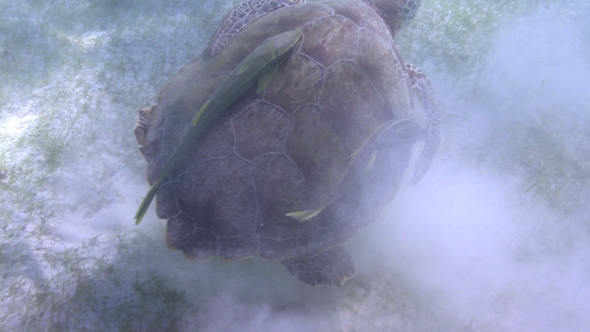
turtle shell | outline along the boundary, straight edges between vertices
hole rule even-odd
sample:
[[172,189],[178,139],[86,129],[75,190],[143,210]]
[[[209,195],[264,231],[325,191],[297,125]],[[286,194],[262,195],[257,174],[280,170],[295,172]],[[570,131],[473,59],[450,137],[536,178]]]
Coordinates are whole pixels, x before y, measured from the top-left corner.
[[[221,81],[255,48],[268,38],[295,28],[302,29],[303,39],[279,70],[269,86],[262,94],[247,93],[215,120],[178,169],[157,192],[157,216],[167,220],[167,243],[172,248],[182,250],[187,257],[198,260],[214,256],[231,259],[257,255],[269,259],[278,260],[319,254],[348,240],[358,228],[375,220],[395,195],[411,158],[411,144],[399,144],[370,161],[371,172],[361,175],[348,172],[352,156],[381,124],[391,120],[412,118],[412,88],[405,66],[393,43],[394,32],[370,6],[361,2],[299,4],[286,7],[271,12],[246,25],[213,56],[205,55],[186,64],[160,93],[157,104],[145,113],[145,136],[141,140],[142,151],[148,162],[148,182],[154,182],[194,116]],[[303,223],[285,215],[290,212],[314,209],[331,197],[335,197],[323,212]]]

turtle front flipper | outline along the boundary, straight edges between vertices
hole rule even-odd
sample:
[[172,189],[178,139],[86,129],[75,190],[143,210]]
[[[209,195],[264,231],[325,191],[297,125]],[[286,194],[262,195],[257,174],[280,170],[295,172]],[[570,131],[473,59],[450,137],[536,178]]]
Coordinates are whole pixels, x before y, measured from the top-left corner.
[[306,221],[318,215],[333,202],[337,200],[344,192],[345,182],[351,177],[358,178],[362,178],[372,171],[372,167],[379,154],[387,154],[390,149],[398,147],[401,145],[410,146],[425,136],[424,131],[419,124],[412,120],[408,119],[393,119],[382,124],[369,136],[358,150],[351,154],[349,167],[336,187],[332,192],[328,199],[321,203],[316,209],[288,213],[285,215],[302,222]]
[[434,91],[431,84],[426,75],[421,72],[415,65],[410,64],[406,64],[406,68],[410,77],[413,88],[418,93],[419,99],[424,109],[424,125],[427,136],[423,149],[419,155],[411,181],[414,184],[418,183],[428,171],[433,161],[439,147],[440,141],[441,110],[438,105]]
[[169,173],[173,171],[187,151],[195,145],[208,127],[220,114],[231,106],[236,100],[253,87],[258,85],[257,93],[269,85],[277,69],[291,54],[302,38],[302,30],[294,29],[275,36],[268,39],[247,56],[242,61],[213,92],[193,119],[191,125],[186,131],[180,142],[163,168],[158,179],[153,183],[141,204],[134,218],[138,225],[147,211],[160,186],[164,183]]
[[338,286],[342,286],[346,280],[351,278],[356,274],[356,270],[354,262],[350,253],[338,245],[315,256],[307,257],[297,257],[285,260],[281,262],[288,270],[291,274],[306,283],[312,286],[329,285]]

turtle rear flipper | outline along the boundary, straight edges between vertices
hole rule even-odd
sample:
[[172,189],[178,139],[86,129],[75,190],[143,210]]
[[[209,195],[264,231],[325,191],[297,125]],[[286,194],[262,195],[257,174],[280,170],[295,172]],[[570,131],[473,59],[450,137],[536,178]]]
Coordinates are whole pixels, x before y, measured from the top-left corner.
[[337,246],[321,253],[315,256],[307,257],[297,257],[285,260],[281,262],[289,271],[292,275],[304,282],[312,286],[329,285],[338,286],[342,286],[346,280],[352,277],[356,274],[356,270],[354,262],[349,252],[341,247]]

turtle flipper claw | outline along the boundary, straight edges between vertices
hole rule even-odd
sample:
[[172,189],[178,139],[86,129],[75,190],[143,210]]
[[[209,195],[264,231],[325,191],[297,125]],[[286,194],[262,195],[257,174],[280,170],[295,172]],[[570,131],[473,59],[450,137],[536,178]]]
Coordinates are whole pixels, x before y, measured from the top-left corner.
[[415,65],[410,64],[406,64],[406,68],[410,77],[413,88],[417,93],[420,101],[424,109],[424,129],[426,132],[426,140],[423,149],[418,158],[411,181],[414,184],[418,183],[428,171],[433,161],[439,147],[440,139],[441,111],[437,102],[435,94],[431,84],[426,75],[419,70]]

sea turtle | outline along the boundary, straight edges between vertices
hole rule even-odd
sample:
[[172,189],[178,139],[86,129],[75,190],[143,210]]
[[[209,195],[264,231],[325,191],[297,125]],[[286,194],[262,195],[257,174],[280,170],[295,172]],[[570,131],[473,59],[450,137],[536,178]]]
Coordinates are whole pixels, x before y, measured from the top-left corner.
[[[395,195],[410,162],[413,144],[421,138],[427,139],[412,180],[416,183],[428,169],[438,147],[440,117],[432,88],[426,77],[414,66],[404,64],[393,43],[394,36],[401,27],[411,21],[420,5],[421,0],[370,0],[347,2],[307,3],[303,0],[248,0],[229,14],[211,39],[203,54],[183,67],[160,92],[156,105],[140,111],[135,133],[140,149],[148,162],[148,182],[152,185],[135,218],[138,224],[157,192],[157,216],[167,220],[166,240],[170,248],[181,250],[189,259],[200,260],[215,256],[232,259],[256,256],[280,261],[294,276],[311,285],[341,285],[356,273],[351,254],[339,245],[351,238],[358,228],[375,220]],[[417,118],[413,106],[415,94],[423,105],[425,122]]]

